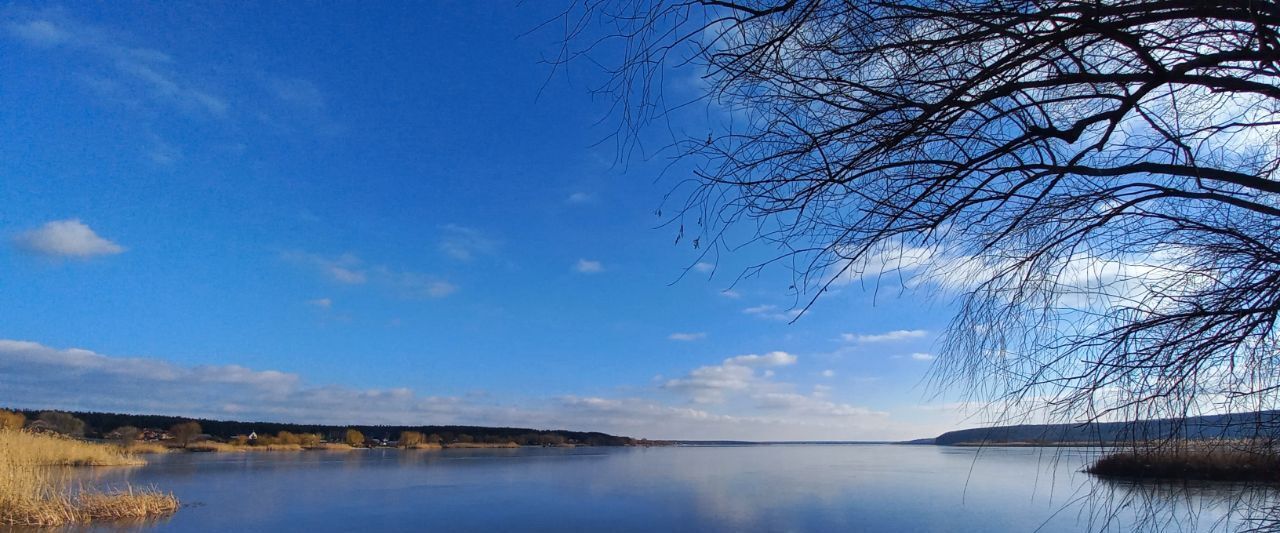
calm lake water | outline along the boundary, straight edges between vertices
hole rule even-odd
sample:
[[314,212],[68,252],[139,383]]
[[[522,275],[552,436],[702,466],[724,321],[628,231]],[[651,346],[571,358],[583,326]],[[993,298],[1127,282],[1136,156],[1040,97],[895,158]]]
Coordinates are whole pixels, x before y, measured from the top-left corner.
[[733,447],[603,448],[411,451],[379,450],[340,452],[177,454],[154,457],[146,467],[95,469],[84,474],[100,484],[152,485],[175,492],[185,504],[177,514],[160,522],[94,528],[98,530],[216,531],[400,531],[404,530],[645,531],[1035,531],[1134,530],[1160,519],[1186,531],[1229,529],[1239,523],[1241,508],[1273,496],[1230,486],[1192,487],[1118,484],[1078,472],[1095,452],[1083,449],[975,448],[887,445],[769,445]]

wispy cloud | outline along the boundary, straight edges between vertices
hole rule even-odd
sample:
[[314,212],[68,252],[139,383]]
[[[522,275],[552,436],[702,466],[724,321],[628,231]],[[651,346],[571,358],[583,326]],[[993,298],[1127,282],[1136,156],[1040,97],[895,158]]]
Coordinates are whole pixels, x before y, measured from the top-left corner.
[[692,266],[693,270],[703,273],[707,273],[712,271],[715,269],[715,265],[707,262],[697,262]]
[[312,306],[321,309],[327,310],[332,308],[333,302],[330,298],[319,298],[317,299],[309,300],[307,303]]
[[375,280],[388,286],[401,296],[411,298],[441,298],[452,294],[459,289],[456,285],[432,275],[406,271],[397,271],[382,266],[372,268],[371,272]]
[[882,333],[870,334],[858,334],[846,333],[841,335],[841,339],[847,342],[870,343],[874,343],[891,342],[922,338],[928,335],[927,330],[916,329],[911,330],[895,330]]
[[113,98],[131,100],[143,94],[150,101],[174,107],[182,111],[220,118],[226,117],[232,105],[211,89],[193,81],[182,73],[181,65],[165,52],[152,48],[131,45],[123,34],[74,20],[58,12],[46,11],[38,13],[18,12],[18,16],[11,15],[3,27],[11,38],[26,45],[46,49],[58,49],[80,54],[97,62],[97,71],[86,75],[95,82],[89,86],[107,92]]
[[461,261],[470,261],[478,256],[495,254],[500,244],[498,240],[490,237],[479,230],[455,224],[448,224],[441,227],[442,236],[439,243],[439,250],[449,257]]
[[702,332],[691,333],[677,332],[675,333],[671,333],[667,338],[674,341],[685,341],[685,342],[702,340],[706,338],[706,333]]
[[29,21],[9,23],[8,29],[13,36],[29,45],[44,47],[56,46],[70,41],[74,36],[48,20],[29,20]]
[[362,260],[354,254],[344,254],[333,257],[298,251],[290,251],[282,254],[284,259],[312,267],[329,279],[344,284],[353,285],[364,284],[369,280]]
[[276,98],[285,103],[308,111],[318,113],[324,110],[327,105],[327,99],[318,86],[306,79],[277,77],[266,80],[266,86]]
[[931,361],[935,359],[935,356],[929,353],[921,352],[917,352],[910,354],[910,358],[914,360],[921,361]]
[[124,247],[100,236],[78,219],[67,219],[48,222],[38,228],[20,234],[14,241],[15,245],[25,251],[49,257],[78,258],[84,259],[99,256],[119,254],[125,251]]
[[369,265],[359,257],[349,253],[336,256],[328,256],[299,251],[287,251],[280,256],[287,261],[308,267],[318,272],[331,281],[347,285],[363,285],[367,283],[383,287],[399,296],[409,298],[439,298],[447,296],[459,290],[456,285],[435,275],[396,269],[383,265]]
[[574,266],[574,270],[580,273],[589,274],[594,274],[604,272],[605,268],[601,262],[596,260],[579,259]]
[[565,201],[570,204],[584,204],[593,202],[595,200],[595,196],[586,192],[578,191],[570,194]]
[[785,310],[781,310],[775,305],[763,304],[743,309],[743,313],[765,319],[790,322],[789,321],[793,320],[801,314],[801,310],[797,309]]

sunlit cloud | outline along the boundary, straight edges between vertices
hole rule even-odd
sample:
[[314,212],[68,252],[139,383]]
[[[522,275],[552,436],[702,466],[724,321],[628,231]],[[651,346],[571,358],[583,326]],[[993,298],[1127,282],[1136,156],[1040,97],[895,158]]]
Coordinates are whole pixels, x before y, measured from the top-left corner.
[[762,368],[794,365],[799,359],[794,355],[779,350],[761,355],[755,354],[741,355],[724,359],[721,364],[696,368],[683,377],[668,380],[661,386],[665,389],[687,395],[694,403],[723,403],[728,392],[764,392],[774,385],[766,380],[773,374],[757,373],[756,368]]
[[707,336],[705,332],[697,332],[691,333],[677,332],[675,333],[671,333],[667,338],[674,341],[684,341],[686,342],[702,340]]
[[76,258],[84,259],[99,256],[118,254],[124,252],[125,248],[100,236],[78,219],[67,219],[48,222],[38,228],[20,234],[14,241],[15,245],[24,251],[49,257]]

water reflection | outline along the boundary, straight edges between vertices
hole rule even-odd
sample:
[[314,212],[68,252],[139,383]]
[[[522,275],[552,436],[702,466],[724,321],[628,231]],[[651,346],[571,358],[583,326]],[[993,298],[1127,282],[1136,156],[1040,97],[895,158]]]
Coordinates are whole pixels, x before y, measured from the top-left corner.
[[1096,452],[1084,449],[958,448],[925,446],[805,445],[701,448],[554,448],[210,454],[175,454],[159,457],[145,468],[85,470],[95,483],[151,485],[175,492],[188,505],[167,521],[97,527],[93,530],[230,530],[247,531],[388,529],[573,531],[580,530],[643,531],[1037,531],[1230,530],[1245,526],[1278,499],[1275,490],[1212,485],[1135,484],[1096,479],[1080,471]]

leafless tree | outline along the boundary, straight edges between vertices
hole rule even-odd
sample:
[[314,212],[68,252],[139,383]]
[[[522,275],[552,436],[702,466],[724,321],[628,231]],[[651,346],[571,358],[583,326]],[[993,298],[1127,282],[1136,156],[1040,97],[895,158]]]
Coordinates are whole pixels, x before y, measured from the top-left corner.
[[127,425],[117,428],[115,431],[117,443],[123,448],[129,448],[133,446],[141,435],[141,430],[136,427]]
[[185,448],[199,436],[203,430],[199,423],[194,421],[189,421],[174,425],[170,429],[170,434],[174,442],[180,447]]
[[554,64],[589,61],[607,67],[610,80],[599,89],[617,101],[618,139],[633,147],[642,127],[671,118],[684,103],[667,101],[664,78],[684,67],[700,74],[707,88],[701,101],[730,117],[710,135],[679,136],[671,147],[694,173],[675,187],[673,225],[695,245],[712,254],[730,247],[728,227],[755,226],[755,238],[779,247],[775,263],[794,271],[798,308],[806,309],[827,290],[848,283],[884,284],[886,274],[909,288],[955,297],[956,312],[933,375],[940,387],[958,387],[1008,417],[1035,411],[1065,420],[1130,419],[1271,407],[1280,389],[1276,319],[1280,306],[1280,39],[1280,3],[1269,0],[983,0],[841,1],[819,0],[581,0],[556,20],[570,37]]

